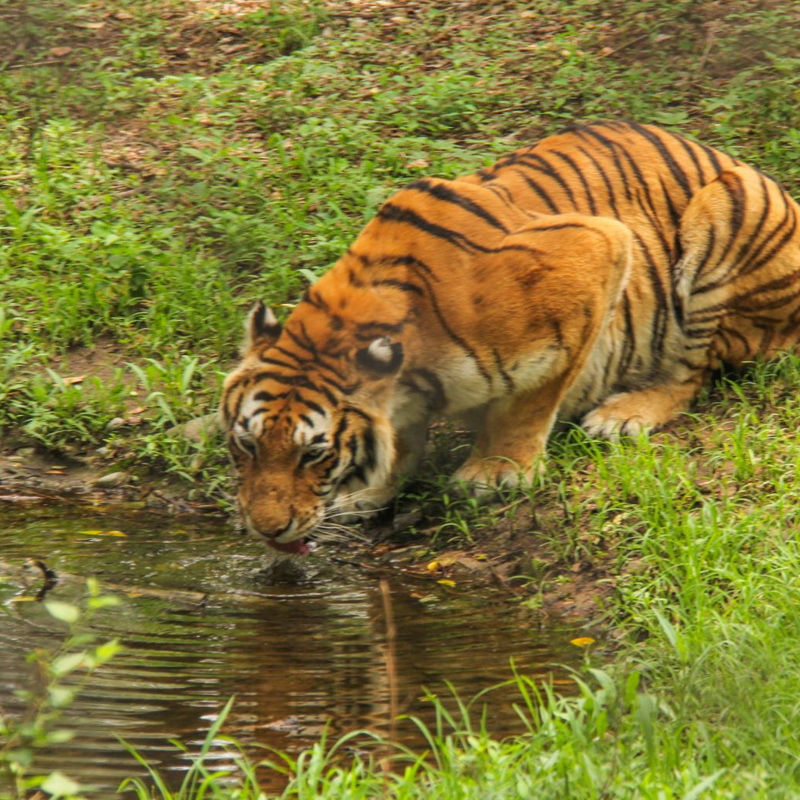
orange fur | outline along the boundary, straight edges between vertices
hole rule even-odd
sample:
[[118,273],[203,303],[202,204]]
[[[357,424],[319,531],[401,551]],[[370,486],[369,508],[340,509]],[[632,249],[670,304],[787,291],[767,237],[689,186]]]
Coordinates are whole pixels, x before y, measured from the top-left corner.
[[648,126],[603,122],[552,137],[500,160],[494,167],[455,181],[428,179],[412,184],[389,200],[332,269],[314,284],[280,330],[262,309],[253,313],[244,361],[227,379],[221,406],[242,478],[240,504],[248,525],[279,545],[300,540],[333,513],[380,507],[392,498],[401,477],[415,469],[431,414],[478,413],[482,423],[474,450],[455,477],[480,486],[532,480],[556,416],[583,417],[587,431],[610,437],[659,426],[686,408],[710,371],[724,361],[736,364],[796,345],[800,312],[800,236],[796,229],[799,208],[773,180],[723,154]]

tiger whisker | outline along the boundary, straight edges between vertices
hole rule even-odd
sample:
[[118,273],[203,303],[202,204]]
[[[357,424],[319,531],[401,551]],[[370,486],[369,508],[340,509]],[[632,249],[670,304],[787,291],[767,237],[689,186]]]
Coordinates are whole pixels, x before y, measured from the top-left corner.
[[331,514],[326,514],[324,518],[327,519],[333,519],[339,517],[353,516],[362,518],[371,516],[383,510],[383,508],[377,508],[373,509],[361,509],[341,511]]

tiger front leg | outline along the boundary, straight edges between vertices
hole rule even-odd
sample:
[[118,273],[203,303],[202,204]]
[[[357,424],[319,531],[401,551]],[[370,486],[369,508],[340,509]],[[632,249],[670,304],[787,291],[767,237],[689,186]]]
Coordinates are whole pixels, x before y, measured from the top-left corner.
[[473,452],[453,476],[453,480],[468,483],[479,494],[493,487],[531,486],[544,469],[544,455],[547,440],[554,423],[568,376],[560,376],[532,390],[495,401],[487,409],[483,427],[479,434]]
[[[483,272],[498,283],[505,274],[530,281],[530,293],[509,292],[509,306],[488,325],[483,323],[484,345],[497,365],[500,380],[495,383],[503,393],[490,400],[474,452],[454,475],[455,480],[471,483],[481,492],[485,487],[531,485],[543,468],[542,462],[547,440],[563,400],[584,369],[596,344],[607,334],[631,269],[632,234],[628,228],[615,220],[571,214],[542,217],[504,239],[497,252],[482,259]],[[506,318],[512,319],[515,327],[506,326]]]

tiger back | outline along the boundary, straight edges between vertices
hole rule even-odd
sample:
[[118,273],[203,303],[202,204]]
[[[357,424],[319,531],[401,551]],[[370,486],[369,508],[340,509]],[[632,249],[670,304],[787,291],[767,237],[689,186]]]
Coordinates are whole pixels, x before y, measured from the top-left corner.
[[474,449],[454,477],[478,487],[529,481],[538,469],[555,417],[579,418],[590,433],[612,438],[661,426],[687,407],[712,370],[723,362],[736,364],[794,346],[798,339],[800,247],[796,205],[774,180],[726,155],[648,125],[600,123],[573,129],[511,154],[489,168],[453,181],[425,178],[392,196],[339,261],[307,291],[283,327],[261,304],[250,315],[243,362],[225,381],[221,409],[241,481],[239,501],[245,523],[279,549],[302,553],[307,535],[349,515],[385,506],[420,459],[431,415],[469,414],[480,421]]

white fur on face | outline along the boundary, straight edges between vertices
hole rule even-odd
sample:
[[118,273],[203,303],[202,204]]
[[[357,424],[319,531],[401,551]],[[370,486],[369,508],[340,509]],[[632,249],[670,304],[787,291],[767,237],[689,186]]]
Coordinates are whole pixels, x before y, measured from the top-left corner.
[[327,416],[311,410],[304,414],[308,419],[310,423],[303,419],[298,419],[295,426],[293,437],[295,444],[299,447],[304,447],[313,444],[318,444],[323,443],[319,438],[321,434],[325,436],[328,441],[330,437],[330,421]]
[[239,420],[247,420],[247,427],[240,421],[236,422],[233,427],[233,432],[235,435],[242,436],[250,435],[256,438],[260,436],[263,431],[263,421],[265,414],[256,412],[263,408],[263,401],[257,401],[251,396],[246,399],[242,405],[239,416]]

